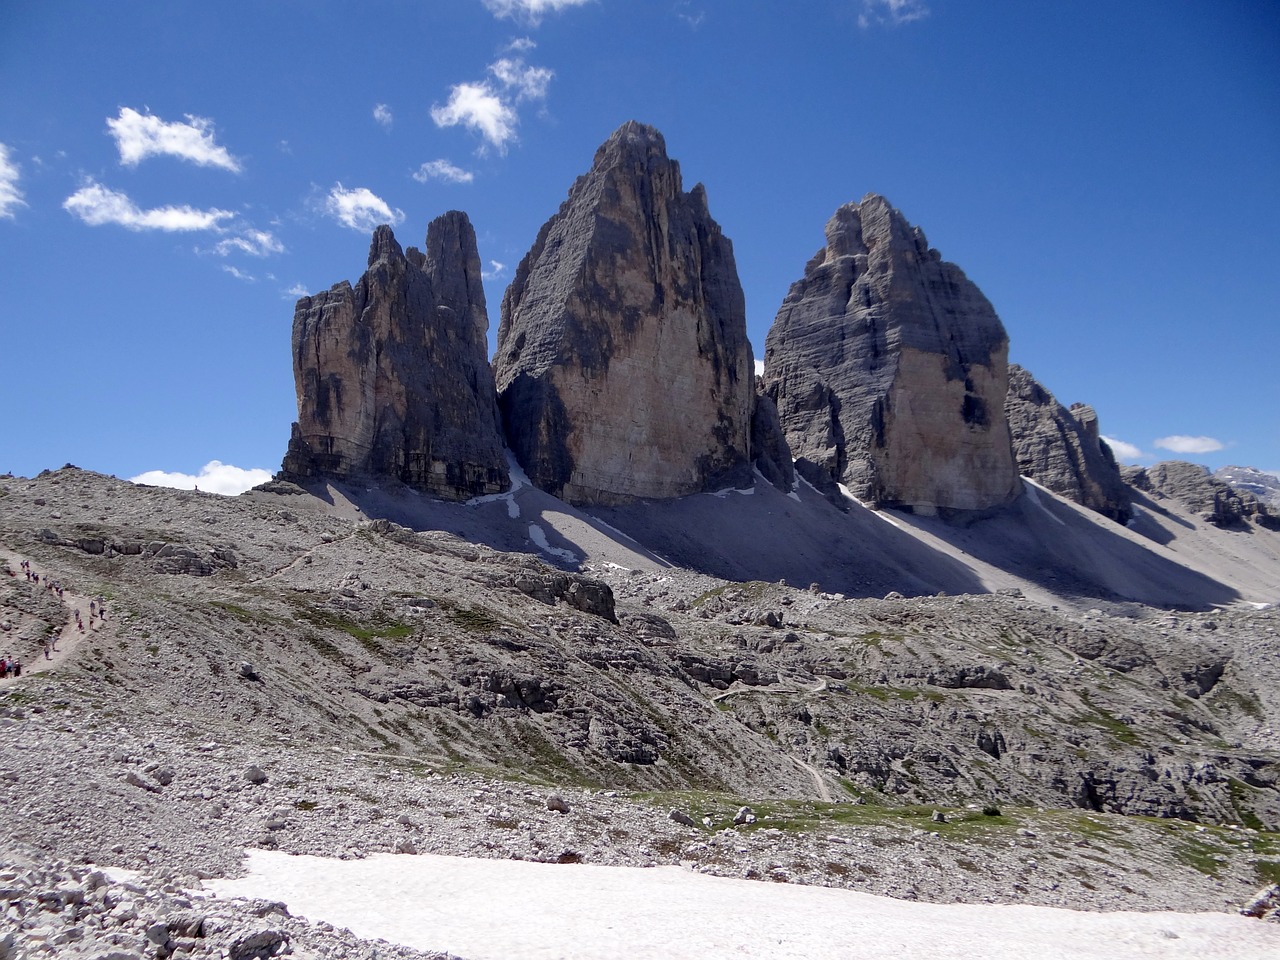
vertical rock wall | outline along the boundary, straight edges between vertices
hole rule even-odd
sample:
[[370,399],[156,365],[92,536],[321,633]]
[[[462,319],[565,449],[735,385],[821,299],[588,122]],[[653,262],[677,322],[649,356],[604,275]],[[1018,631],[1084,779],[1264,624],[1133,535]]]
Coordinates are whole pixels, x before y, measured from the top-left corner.
[[281,475],[302,481],[313,477],[392,479],[444,499],[462,499],[503,490],[509,484],[487,351],[487,315],[474,230],[465,214],[451,211],[429,224],[425,254],[412,247],[403,253],[389,226],[375,229],[366,272],[354,288],[344,281],[325,292],[297,301],[293,330],[294,371],[299,411]]
[[827,245],[807,264],[803,278],[793,284],[766,339],[764,386],[777,405],[782,427],[802,476],[828,493],[843,483],[856,498],[877,505],[906,507],[922,513],[982,511],[1011,501],[1021,490],[1003,406],[1007,389],[1007,334],[989,302],[960,269],[929,248],[925,237],[882,197],[871,195],[840,208],[826,226]]
[[702,185],[684,193],[678,164],[667,157],[663,137],[653,128],[632,122],[621,127],[597,151],[591,170],[576,181],[560,210],[543,227],[504,297],[495,366],[499,402],[509,444],[535,485],[574,503],[617,503],[646,498],[670,498],[750,481],[750,439],[755,370],[745,322],[745,307],[731,245],[709,213]]

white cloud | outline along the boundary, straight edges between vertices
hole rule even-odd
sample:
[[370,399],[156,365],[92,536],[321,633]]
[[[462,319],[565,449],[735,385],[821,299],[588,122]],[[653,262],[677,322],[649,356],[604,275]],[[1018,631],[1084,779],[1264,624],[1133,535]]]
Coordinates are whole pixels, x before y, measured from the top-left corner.
[[452,87],[449,100],[445,106],[433,105],[431,111],[432,120],[440,127],[452,127],[460,124],[482,136],[492,146],[504,153],[508,142],[515,139],[518,117],[513,107],[504,101],[488,83],[483,81],[478,83],[460,83]]
[[506,51],[521,53],[528,52],[536,48],[537,44],[532,38],[526,36],[514,39],[506,46]]
[[198,487],[201,491],[225,495],[237,495],[272,478],[272,473],[261,468],[244,469],[214,460],[205,464],[197,475],[155,470],[145,472],[128,480],[133,483],[189,490]]
[[263,257],[284,252],[285,247],[271,232],[252,228],[246,230],[238,236],[226,238],[218,242],[213,249],[216,254],[223,256],[238,252],[257,257]]
[[64,201],[63,208],[87,224],[93,226],[115,224],[134,231],[155,230],[178,232],[215,230],[222,221],[236,217],[234,212],[215,208],[200,210],[186,205],[141,209],[124,193],[111,190],[90,179],[86,185]]
[[873,25],[881,25],[896,26],[926,18],[930,12],[923,0],[863,0],[861,13],[858,17],[858,25],[865,30]]
[[300,283],[296,283],[284,291],[283,295],[287,298],[299,298],[309,296],[310,294],[309,290]]
[[495,260],[489,260],[490,268],[481,272],[482,279],[489,280],[499,279],[505,272],[507,268],[506,265]]
[[449,100],[443,107],[437,104],[431,108],[432,119],[440,128],[461,125],[483,137],[487,144],[504,154],[508,143],[517,139],[516,129],[519,119],[515,105],[526,101],[545,100],[554,73],[551,69],[528,65],[521,56],[500,58],[486,68],[494,79],[456,84],[452,87]]
[[456,184],[469,183],[474,180],[474,174],[456,166],[444,159],[440,159],[423,163],[417,172],[412,174],[413,179],[421,183],[426,183],[433,179]]
[[764,361],[761,359],[756,359],[754,362],[755,375],[758,377],[763,376],[764,370]]
[[106,121],[110,133],[116,141],[121,163],[126,166],[134,166],[150,156],[173,156],[203,166],[214,166],[233,172],[241,172],[241,163],[225,149],[214,142],[214,126],[211,120],[187,114],[187,123],[176,121],[167,123],[152,114],[142,114],[128,107],[122,107],[118,117]]
[[1208,436],[1196,436],[1173,435],[1154,440],[1155,447],[1178,453],[1191,454],[1202,454],[1223,450],[1225,445],[1216,439]]
[[517,101],[546,98],[549,84],[554,75],[553,71],[547,68],[527,66],[522,58],[501,58],[487,68],[506,89],[515,91]]
[[1130,443],[1104,435],[1101,438],[1110,448],[1119,461],[1130,464],[1145,458],[1146,454],[1138,447]]
[[375,121],[389,131],[393,124],[394,120],[392,112],[386,104],[378,103],[373,110],[373,117]]
[[18,187],[20,172],[20,167],[10,159],[9,150],[5,144],[0,143],[0,219],[6,218],[11,219],[15,217],[14,211],[18,207],[27,206],[23,193]]
[[536,27],[546,14],[584,5],[594,0],[482,0],[485,7],[499,19],[518,19]]
[[222,269],[237,279],[247,282],[256,282],[256,277],[240,270],[234,266],[223,264]]
[[339,181],[332,189],[325,200],[325,212],[343,225],[362,232],[369,232],[381,224],[399,225],[405,218],[403,211],[391,208],[386,202],[366,188],[362,187],[346,190]]

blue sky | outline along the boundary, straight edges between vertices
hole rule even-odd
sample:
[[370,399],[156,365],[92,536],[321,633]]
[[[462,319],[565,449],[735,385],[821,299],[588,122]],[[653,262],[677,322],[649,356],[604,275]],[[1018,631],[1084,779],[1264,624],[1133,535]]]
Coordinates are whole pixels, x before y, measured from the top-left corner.
[[0,10],[0,252],[4,281],[0,370],[11,410],[0,426],[0,469],[27,475],[68,462],[128,478],[152,469],[195,474],[208,462],[277,470],[295,414],[289,336],[295,297],[361,275],[373,223],[391,220],[403,245],[421,245],[428,220],[451,208],[466,210],[479,234],[493,334],[510,274],[602,141],[628,118],[658,126],[689,187],[704,182],[712,213],[734,242],[757,358],[782,297],[822,242],[824,223],[840,204],[881,192],[987,293],[1011,334],[1011,354],[1065,403],[1091,402],[1132,463],[1177,458],[1280,470],[1280,389],[1275,357],[1280,321],[1280,6],[1268,1],[1078,0],[485,0],[134,2],[8,1]]

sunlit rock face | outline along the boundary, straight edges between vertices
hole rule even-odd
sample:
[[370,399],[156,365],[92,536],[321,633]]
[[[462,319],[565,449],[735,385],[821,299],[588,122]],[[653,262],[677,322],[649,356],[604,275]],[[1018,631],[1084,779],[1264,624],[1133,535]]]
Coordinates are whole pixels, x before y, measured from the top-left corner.
[[856,499],[876,505],[904,507],[924,514],[980,512],[1013,500],[1021,488],[1004,410],[1008,381],[1008,336],[990,303],[962,271],[929,247],[923,233],[880,196],[872,195],[838,209],[826,226],[826,246],[813,257],[784,300],[766,340],[764,387],[774,401],[799,474],[830,494],[842,483]]
[[750,482],[750,443],[754,393],[753,356],[746,332],[744,301],[731,244],[710,215],[703,186],[684,192],[678,164],[667,156],[663,138],[655,129],[630,121],[599,147],[590,170],[576,181],[558,212],[544,225],[504,296],[494,370],[507,441],[534,484],[573,503],[586,504],[669,498]]
[[1016,459],[1020,472],[1048,489],[1120,523],[1126,523],[1131,517],[1130,496],[1114,455],[1100,436],[1096,412],[1088,405],[1074,404],[1068,410],[1024,368],[1012,363],[1009,367],[1009,390],[1005,404]]
[[367,270],[354,287],[345,281],[322,293],[297,301],[292,342],[298,413],[281,473],[286,479],[343,478],[392,479],[440,498],[461,499],[505,490],[509,483],[486,340],[488,321],[475,233],[466,215],[455,210],[429,224],[425,253],[411,247],[403,252],[389,226],[379,226],[373,234]]

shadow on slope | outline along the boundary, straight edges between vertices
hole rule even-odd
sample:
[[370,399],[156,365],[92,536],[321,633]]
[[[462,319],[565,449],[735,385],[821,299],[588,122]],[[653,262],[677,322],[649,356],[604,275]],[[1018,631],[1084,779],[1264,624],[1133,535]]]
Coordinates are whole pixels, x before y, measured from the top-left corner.
[[1187,565],[1128,530],[1024,480],[1024,493],[1013,503],[990,516],[967,523],[949,523],[938,518],[923,517],[893,512],[902,523],[994,568],[1010,573],[1063,598],[1092,598],[1102,601],[1136,601],[1147,605],[1184,609],[1204,609],[1241,600],[1237,589]]
[[880,597],[895,590],[908,596],[988,592],[978,576],[961,562],[921,542],[883,516],[857,506],[843,514],[813,490],[801,486],[801,492],[787,496],[759,478],[753,489],[697,495],[668,502],[594,508],[597,516],[646,545],[674,564],[728,580],[783,581],[802,588],[816,582],[824,590],[856,597]]

